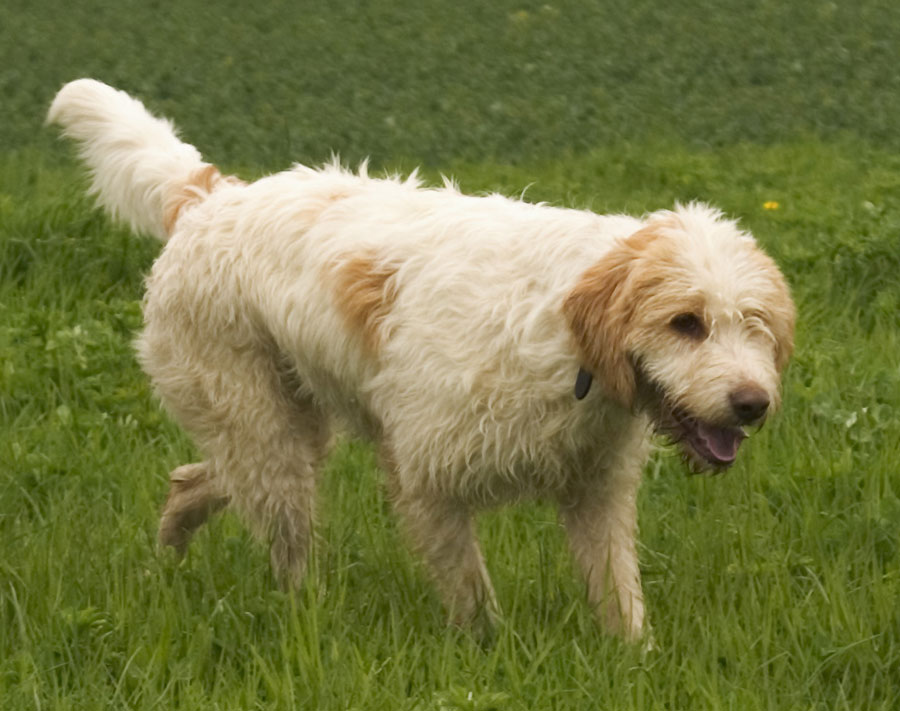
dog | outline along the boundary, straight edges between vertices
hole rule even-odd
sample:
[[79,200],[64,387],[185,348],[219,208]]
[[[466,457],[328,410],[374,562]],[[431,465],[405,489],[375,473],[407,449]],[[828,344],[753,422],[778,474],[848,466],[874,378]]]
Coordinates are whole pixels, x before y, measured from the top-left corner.
[[166,408],[193,437],[207,459],[173,470],[158,539],[184,552],[192,533],[218,508],[233,506],[257,537],[269,542],[272,568],[285,584],[299,586],[306,566],[314,520],[316,479],[331,442],[331,423],[338,422],[375,443],[391,501],[454,622],[467,625],[499,611],[475,533],[472,516],[480,509],[534,497],[556,501],[573,555],[586,580],[587,598],[603,628],[633,641],[643,636],[645,615],[636,548],[636,493],[655,431],[677,445],[693,470],[717,472],[732,466],[747,428],[760,425],[780,403],[780,377],[792,354],[795,313],[787,283],[775,264],[737,224],[706,204],[683,204],[639,218],[535,204],[498,195],[467,196],[446,178],[442,187],[424,187],[416,176],[370,178],[365,164],[355,173],[334,162],[317,169],[300,165],[249,184],[222,173],[177,137],[172,124],[149,113],[140,101],[95,80],[79,79],[61,88],[47,117],[76,142],[92,176],[91,192],[111,215],[165,242],[146,283],[145,326],[137,342],[138,357]]

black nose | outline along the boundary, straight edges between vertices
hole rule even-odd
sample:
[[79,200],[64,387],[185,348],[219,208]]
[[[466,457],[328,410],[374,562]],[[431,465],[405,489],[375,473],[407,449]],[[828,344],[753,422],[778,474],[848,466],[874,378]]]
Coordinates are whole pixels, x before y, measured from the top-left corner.
[[736,390],[730,394],[730,401],[733,411],[741,424],[750,424],[762,419],[766,413],[770,404],[769,395],[761,388],[754,385],[746,385]]

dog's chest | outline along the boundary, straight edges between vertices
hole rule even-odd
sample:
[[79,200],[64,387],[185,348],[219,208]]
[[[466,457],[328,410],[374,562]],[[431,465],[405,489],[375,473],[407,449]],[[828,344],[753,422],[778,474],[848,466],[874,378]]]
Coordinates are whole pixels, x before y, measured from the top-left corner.
[[561,399],[555,402],[534,403],[506,411],[485,407],[441,411],[437,408],[417,420],[395,412],[386,428],[398,457],[399,473],[411,483],[436,489],[478,505],[496,505],[522,498],[559,496],[579,480],[596,476],[604,471],[631,461],[641,464],[646,456],[647,427],[644,421],[623,411],[594,403],[574,403]]

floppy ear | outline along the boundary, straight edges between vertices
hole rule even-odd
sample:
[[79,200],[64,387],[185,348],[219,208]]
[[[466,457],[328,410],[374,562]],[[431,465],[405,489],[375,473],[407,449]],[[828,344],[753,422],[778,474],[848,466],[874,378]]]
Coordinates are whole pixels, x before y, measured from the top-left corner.
[[582,361],[582,368],[591,374],[608,396],[630,410],[633,405],[636,385],[634,369],[629,359],[628,344],[635,309],[634,268],[649,243],[657,237],[657,233],[648,227],[635,233],[615,246],[597,262],[584,272],[564,301],[563,310]]
[[768,305],[768,312],[770,316],[770,327],[775,339],[775,355],[776,367],[779,373],[783,372],[793,354],[794,346],[794,335],[796,315],[795,307],[791,298],[790,291],[786,281],[772,261],[773,280],[780,286],[778,293],[773,297]]
[[793,353],[794,345],[793,341],[795,320],[795,310],[789,296],[779,304],[777,309],[772,311],[773,324],[772,331],[775,338],[775,355],[776,367],[779,373],[783,373]]
[[794,336],[796,312],[788,283],[772,258],[760,250],[754,254],[759,272],[766,277],[767,288],[757,290],[760,300],[761,311],[765,314],[765,321],[775,342],[775,365],[779,374],[783,372],[794,351]]

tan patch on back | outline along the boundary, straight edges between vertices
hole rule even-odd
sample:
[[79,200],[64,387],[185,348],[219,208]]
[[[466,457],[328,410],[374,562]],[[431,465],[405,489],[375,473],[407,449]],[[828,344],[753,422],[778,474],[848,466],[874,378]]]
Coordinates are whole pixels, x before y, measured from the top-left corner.
[[379,261],[369,254],[350,257],[336,268],[336,298],[338,306],[350,327],[360,335],[367,349],[373,352],[377,351],[382,339],[381,324],[390,312],[397,294],[394,278],[397,271],[396,267]]
[[209,164],[193,172],[182,186],[172,195],[167,199],[164,214],[164,228],[167,234],[171,235],[176,223],[183,212],[187,207],[204,199],[223,183],[234,185],[243,185],[244,181],[232,176],[223,176],[215,165]]

